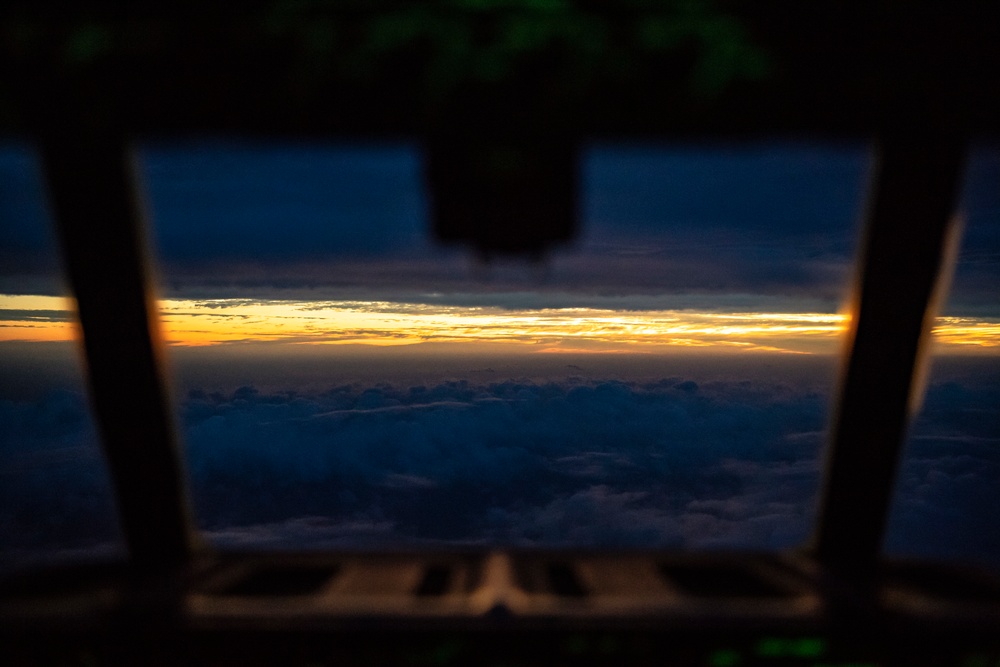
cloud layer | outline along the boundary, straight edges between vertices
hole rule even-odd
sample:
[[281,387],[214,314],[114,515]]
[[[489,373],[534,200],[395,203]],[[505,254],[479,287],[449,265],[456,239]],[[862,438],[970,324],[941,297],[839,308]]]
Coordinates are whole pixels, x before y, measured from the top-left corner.
[[363,528],[354,538],[364,543],[376,524],[402,542],[603,546],[697,546],[716,544],[769,547],[787,546],[805,536],[817,474],[816,457],[826,400],[818,394],[797,394],[785,386],[716,382],[703,385],[675,377],[651,384],[579,381],[542,384],[512,381],[484,384],[459,381],[427,386],[341,386],[319,395],[262,394],[245,387],[230,395],[191,393],[185,407],[190,466],[201,523],[209,532],[241,523],[274,527],[287,519],[312,515]]
[[[456,545],[549,547],[782,548],[798,545],[811,533],[829,399],[828,391],[772,380],[694,380],[677,376],[654,381],[605,381],[573,377],[557,381],[443,381],[424,385],[350,384],[317,391],[259,391],[249,386],[226,392],[189,391],[181,407],[188,467],[198,524],[212,543],[234,548],[388,548]],[[1000,387],[994,374],[974,380],[933,384],[903,465],[887,541],[889,553],[976,560],[1000,566],[1000,524],[994,516],[1000,493]],[[3,458],[0,462],[0,549],[7,559],[65,549],[107,549],[118,537],[108,483],[82,399],[74,392],[51,392],[35,402],[0,401]]]

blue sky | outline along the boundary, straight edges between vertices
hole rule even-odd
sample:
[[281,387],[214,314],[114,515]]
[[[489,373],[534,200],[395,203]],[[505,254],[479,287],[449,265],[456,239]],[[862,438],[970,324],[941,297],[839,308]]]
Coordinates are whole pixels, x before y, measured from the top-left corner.
[[[423,291],[497,293],[515,291],[619,296],[656,295],[667,293],[798,295],[829,302],[840,298],[854,246],[869,164],[867,147],[754,144],[703,149],[638,146],[595,146],[584,149],[580,167],[582,233],[575,245],[554,254],[547,283],[541,283],[529,272],[495,268],[486,286],[469,272],[466,257],[432,248],[426,233],[428,202],[422,187],[419,147],[411,145],[313,147],[210,142],[197,144],[147,144],[138,159],[168,295],[256,296],[309,289],[334,293],[346,289],[375,291],[381,296],[398,296],[417,287]],[[19,152],[6,149],[0,156],[4,176],[3,219],[25,221],[29,224],[4,224],[0,236],[5,254],[4,291],[32,274],[52,270],[44,251],[48,240],[33,165]]]
[[[220,296],[277,293],[304,289],[335,294],[351,289],[371,292],[373,298],[406,298],[414,291],[486,295],[495,300],[503,292],[515,306],[515,293],[545,293],[552,300],[594,296],[649,297],[696,292],[703,296],[750,294],[835,301],[841,297],[863,199],[868,166],[867,150],[862,146],[832,147],[751,145],[736,147],[662,149],[638,146],[594,146],[583,151],[580,167],[582,234],[572,246],[555,252],[543,281],[521,267],[494,267],[485,275],[469,272],[467,256],[433,247],[428,238],[428,195],[423,191],[418,147],[394,146],[325,150],[283,146],[248,147],[231,145],[207,149],[150,146],[141,153],[159,249],[171,293],[205,292],[212,283]],[[279,276],[268,281],[253,275],[218,275],[219,265],[275,267]]]
[[[432,293],[440,301],[472,302],[477,299],[517,307],[524,303],[575,304],[594,296],[623,299],[623,307],[663,307],[669,303],[738,304],[752,310],[754,298],[777,309],[835,310],[846,293],[872,166],[868,145],[764,142],[710,146],[594,145],[584,147],[580,163],[581,235],[571,247],[556,251],[545,271],[505,265],[477,272],[464,254],[433,247],[428,238],[428,195],[423,191],[419,144],[336,145],[260,144],[218,141],[143,144],[138,159],[166,296],[205,298],[243,297],[322,298],[354,297],[405,300]],[[0,293],[53,293],[61,290],[36,166],[24,147],[8,144],[0,151]],[[963,199],[967,234],[947,310],[956,315],[998,315],[995,287],[1000,277],[1000,187],[1000,151],[981,146],[971,156]]]
[[[416,292],[470,301],[470,294],[518,306],[517,293],[559,305],[596,295],[637,299],[698,296],[706,305],[754,297],[800,310],[806,303],[834,310],[845,295],[872,166],[868,145],[764,142],[700,146],[590,145],[583,148],[580,163],[582,235],[571,247],[556,251],[545,272],[500,265],[486,273],[471,271],[466,255],[432,247],[427,234],[428,197],[423,188],[418,144],[342,145],[215,141],[143,144],[138,159],[166,296],[206,298],[316,295],[333,299],[345,293],[406,300]],[[14,293],[17,288],[49,293],[59,290],[36,166],[24,148],[8,144],[0,152],[0,293]],[[983,147],[973,152],[965,185],[966,237],[949,307],[954,314],[998,314],[993,292],[1000,272],[1000,233],[995,222],[1000,214],[1000,151]]]

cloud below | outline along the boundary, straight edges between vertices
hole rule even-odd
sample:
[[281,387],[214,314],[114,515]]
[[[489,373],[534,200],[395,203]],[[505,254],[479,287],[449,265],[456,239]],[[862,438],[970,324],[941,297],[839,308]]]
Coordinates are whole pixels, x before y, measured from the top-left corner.
[[[696,374],[624,381],[587,377],[564,365],[561,377],[531,380],[503,375],[489,369],[468,372],[467,378],[426,382],[362,382],[297,389],[188,390],[179,407],[197,523],[210,541],[224,547],[300,549],[379,549],[464,546],[784,549],[803,543],[813,526],[831,384],[787,371],[767,378],[749,371],[713,379]],[[981,561],[999,567],[1000,529],[993,510],[1000,502],[1000,386],[994,364],[957,360],[958,373],[936,375],[903,463],[887,539],[888,553]],[[0,550],[8,561],[48,554],[110,553],[120,543],[108,479],[83,397],[76,391],[50,391],[35,399],[4,398],[0,403]]]

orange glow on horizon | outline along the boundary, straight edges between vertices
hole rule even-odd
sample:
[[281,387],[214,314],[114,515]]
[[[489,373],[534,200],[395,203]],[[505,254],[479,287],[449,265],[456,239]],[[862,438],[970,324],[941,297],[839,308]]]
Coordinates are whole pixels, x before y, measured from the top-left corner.
[[76,340],[81,336],[75,314],[75,302],[72,298],[35,295],[0,295],[0,312],[4,315],[0,320],[0,342],[11,341],[38,342],[59,342]]
[[493,308],[468,308],[375,302],[212,302],[167,301],[162,303],[167,340],[176,345],[199,345],[254,341],[279,341],[296,344],[321,344],[410,345],[429,342],[496,342],[525,345],[525,350],[537,353],[585,349],[589,352],[639,352],[664,347],[687,347],[802,352],[820,351],[833,343],[844,329],[844,316],[834,314],[708,313],[689,311],[654,311],[628,312],[580,308],[510,311]]
[[[850,320],[846,313],[794,313],[712,312],[688,310],[624,311],[579,308],[515,310],[486,307],[441,306],[416,303],[345,301],[300,301],[224,299],[198,301],[169,299],[160,301],[164,340],[171,346],[204,346],[272,342],[296,345],[345,345],[402,346],[426,343],[500,343],[538,354],[643,353],[662,351],[750,351],[804,354],[835,353]],[[71,298],[0,294],[0,312],[6,313],[0,325],[0,341],[71,341],[78,335]],[[935,345],[950,352],[1000,353],[1000,319],[941,317],[934,329]]]
[[986,321],[975,318],[939,317],[932,331],[936,341],[948,345],[994,348],[1000,348],[1000,322],[994,321]]

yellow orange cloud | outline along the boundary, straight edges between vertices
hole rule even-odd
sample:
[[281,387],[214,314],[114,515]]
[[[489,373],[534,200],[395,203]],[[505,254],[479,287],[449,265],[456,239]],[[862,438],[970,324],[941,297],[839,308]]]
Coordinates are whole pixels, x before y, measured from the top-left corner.
[[[393,346],[433,342],[459,343],[486,342],[520,345],[527,351],[542,353],[575,352],[643,352],[672,349],[772,351],[794,353],[836,353],[837,344],[848,323],[848,315],[835,313],[729,313],[686,310],[630,311],[578,308],[521,310],[372,301],[299,301],[224,299],[200,301],[169,299],[160,301],[165,340],[174,346],[198,346],[270,341],[304,345],[355,344]],[[71,340],[76,334],[72,299],[22,295],[0,295],[0,340]],[[1000,352],[1000,321],[994,319],[940,317],[934,330],[936,343],[952,351]]]

